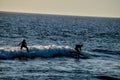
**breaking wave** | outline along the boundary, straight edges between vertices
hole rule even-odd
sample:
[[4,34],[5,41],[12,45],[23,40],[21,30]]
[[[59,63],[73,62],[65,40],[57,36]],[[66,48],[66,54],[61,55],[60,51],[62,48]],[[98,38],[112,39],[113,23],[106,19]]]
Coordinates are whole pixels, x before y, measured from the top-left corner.
[[60,46],[52,45],[48,45],[46,46],[29,46],[29,51],[28,53],[25,49],[21,51],[19,47],[6,47],[8,48],[2,47],[0,49],[0,59],[9,59],[24,58],[22,57],[27,58],[34,58],[39,57],[46,58],[59,57],[63,56],[70,57],[74,57],[75,53],[75,50],[71,48],[68,46]]

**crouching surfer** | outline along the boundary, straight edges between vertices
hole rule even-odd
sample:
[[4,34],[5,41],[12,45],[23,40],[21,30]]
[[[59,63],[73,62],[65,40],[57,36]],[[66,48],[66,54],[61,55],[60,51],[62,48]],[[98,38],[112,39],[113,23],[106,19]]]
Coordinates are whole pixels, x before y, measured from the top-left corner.
[[76,45],[75,48],[76,53],[76,57],[79,58],[79,55],[82,55],[80,53],[81,49],[83,46],[83,44],[79,45]]
[[22,48],[26,48],[27,52],[29,52],[26,41],[24,38],[23,41],[17,45],[21,46],[20,48],[22,51]]

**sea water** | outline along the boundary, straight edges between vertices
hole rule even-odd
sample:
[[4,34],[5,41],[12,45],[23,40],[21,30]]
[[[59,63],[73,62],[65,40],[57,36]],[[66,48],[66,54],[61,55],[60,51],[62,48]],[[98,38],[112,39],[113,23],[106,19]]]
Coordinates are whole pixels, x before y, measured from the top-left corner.
[[[115,80],[120,79],[120,18],[109,18],[91,17],[69,16],[48,15],[40,14],[36,14],[16,13],[0,12],[0,80],[92,80],[113,79]],[[81,50],[82,57],[76,58],[74,48],[76,44],[83,44],[82,51]],[[29,52],[27,52],[24,48],[21,52],[20,46],[17,45],[24,39],[26,39],[29,50]]]

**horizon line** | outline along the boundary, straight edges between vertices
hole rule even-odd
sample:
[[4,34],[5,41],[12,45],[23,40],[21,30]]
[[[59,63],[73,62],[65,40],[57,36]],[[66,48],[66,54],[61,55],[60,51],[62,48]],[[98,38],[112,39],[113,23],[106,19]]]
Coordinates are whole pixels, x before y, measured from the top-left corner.
[[95,16],[91,15],[92,16],[88,15],[77,15],[67,14],[63,14],[51,13],[45,13],[33,12],[25,12],[13,11],[0,11],[1,14],[1,12],[6,13],[16,13],[27,14],[31,14],[44,15],[54,15],[58,16],[56,15],[61,16],[67,16],[80,17],[92,17],[105,18],[120,18],[120,17],[116,16],[97,16],[93,15]]

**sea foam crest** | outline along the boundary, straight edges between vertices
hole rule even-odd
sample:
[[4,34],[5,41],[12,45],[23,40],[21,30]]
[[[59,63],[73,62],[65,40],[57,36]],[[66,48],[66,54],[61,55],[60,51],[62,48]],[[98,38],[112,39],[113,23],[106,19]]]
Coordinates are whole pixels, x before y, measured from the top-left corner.
[[0,59],[12,59],[24,57],[28,58],[43,57],[48,58],[52,57],[67,56],[72,57],[73,56],[75,51],[74,50],[74,49],[68,46],[64,46],[50,45],[43,46],[41,45],[36,45],[32,46],[28,46],[29,48],[29,52],[28,52],[24,49],[21,51],[19,47],[1,47],[0,50]]

